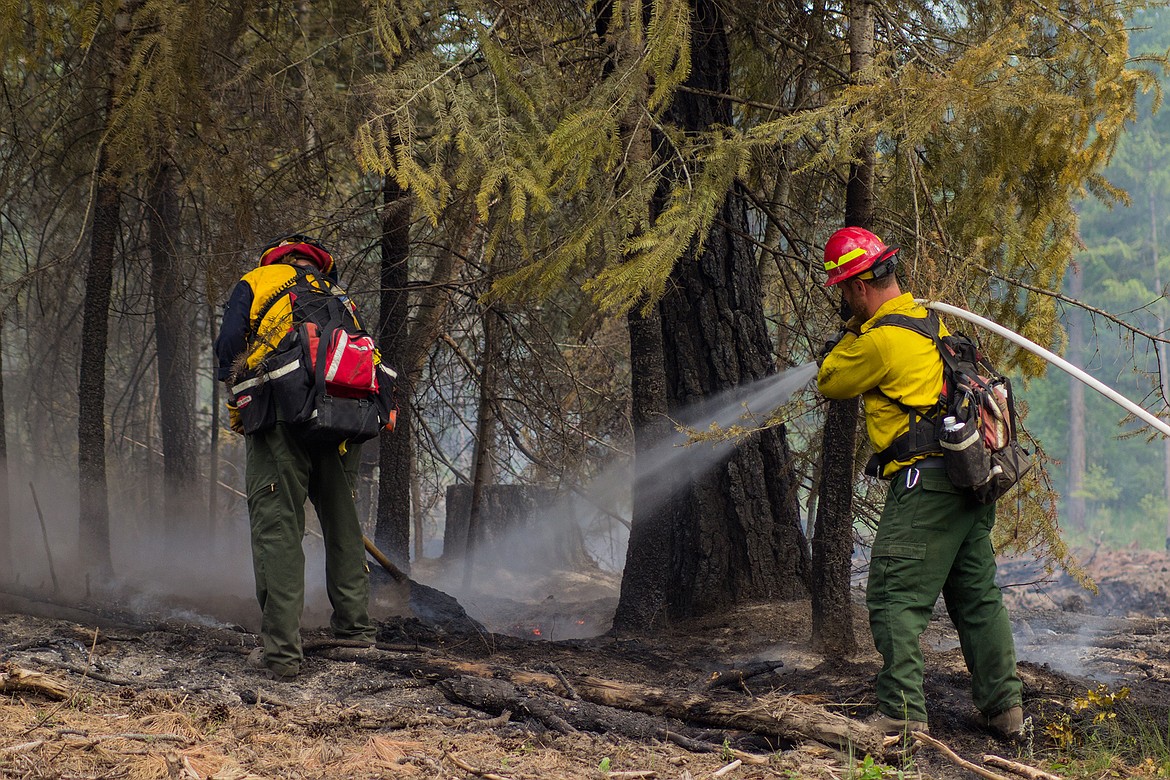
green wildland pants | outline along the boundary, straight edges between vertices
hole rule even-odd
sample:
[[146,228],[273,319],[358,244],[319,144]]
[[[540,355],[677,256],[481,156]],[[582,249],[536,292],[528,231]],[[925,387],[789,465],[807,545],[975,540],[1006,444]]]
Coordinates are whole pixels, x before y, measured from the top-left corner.
[[369,586],[362,533],[353,494],[361,448],[352,445],[343,456],[335,444],[304,443],[281,421],[273,428],[247,437],[246,479],[257,599],[262,611],[262,633],[266,664],[277,674],[298,674],[303,655],[299,630],[304,601],[305,558],[302,543],[305,530],[305,499],[312,500],[320,522],[324,544],[327,594],[333,609],[331,627],[338,638],[375,641],[375,629],[368,612]]
[[867,594],[871,631],[884,663],[877,677],[878,709],[887,716],[927,722],[923,681],[923,657],[919,640],[927,626],[940,591],[958,634],[967,668],[972,676],[972,698],[977,708],[988,717],[1022,703],[1022,685],[1016,673],[1016,657],[1009,618],[995,581],[996,567],[990,536],[995,517],[995,505],[980,505],[969,493],[952,485],[943,468],[906,468],[894,475],[873,544]]

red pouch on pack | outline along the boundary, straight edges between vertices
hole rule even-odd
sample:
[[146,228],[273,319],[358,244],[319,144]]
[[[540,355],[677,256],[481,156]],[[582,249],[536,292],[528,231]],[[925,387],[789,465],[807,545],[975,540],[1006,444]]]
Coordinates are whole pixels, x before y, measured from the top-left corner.
[[[324,373],[326,394],[349,398],[363,398],[378,392],[377,372],[374,360],[375,345],[371,336],[364,334],[351,334],[340,328],[335,328],[326,350]],[[308,347],[314,374],[317,374],[317,358],[320,346],[318,329],[309,322],[308,330]]]

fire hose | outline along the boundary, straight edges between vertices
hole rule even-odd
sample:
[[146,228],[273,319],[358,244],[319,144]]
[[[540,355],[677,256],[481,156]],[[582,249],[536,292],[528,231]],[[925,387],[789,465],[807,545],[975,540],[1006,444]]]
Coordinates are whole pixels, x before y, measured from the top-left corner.
[[916,302],[927,308],[951,315],[980,326],[1020,346],[1059,368],[1149,424],[1165,435],[1170,437],[1170,425],[1120,393],[1101,382],[1066,360],[1015,332],[995,322],[960,308],[940,302],[916,298]]

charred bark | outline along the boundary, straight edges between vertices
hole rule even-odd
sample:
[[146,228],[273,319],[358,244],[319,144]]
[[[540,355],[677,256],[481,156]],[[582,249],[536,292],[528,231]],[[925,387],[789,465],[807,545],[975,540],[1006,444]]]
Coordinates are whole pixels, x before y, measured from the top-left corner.
[[496,404],[499,377],[498,356],[500,352],[500,313],[490,307],[486,307],[483,312],[483,351],[480,358],[478,410],[472,464],[471,494],[469,505],[462,585],[465,592],[470,589],[475,562],[476,546],[480,533],[485,495],[488,485],[494,481],[493,444],[496,428]]
[[[680,505],[669,585],[669,614],[680,617],[711,612],[740,601],[756,598],[795,598],[807,594],[809,571],[808,552],[798,513],[795,472],[783,426],[764,431],[742,443],[725,463],[706,473],[693,475],[692,486]],[[773,372],[770,344],[765,327],[759,270],[750,245],[745,197],[733,186],[716,218],[701,253],[688,252],[675,266],[667,293],[660,302],[669,406],[673,410],[741,384],[760,379]],[[693,57],[687,88],[676,94],[667,119],[685,131],[700,131],[733,123],[728,100],[719,96],[729,94],[730,54],[721,10],[712,0],[692,0]],[[667,161],[673,156],[660,137],[657,148],[660,159]]]
[[111,296],[114,250],[120,222],[120,199],[118,187],[109,168],[107,154],[102,151],[95,175],[100,179],[96,191],[91,240],[91,253],[86,278],[80,363],[78,436],[80,549],[85,551],[86,568],[103,579],[112,572],[110,542],[108,491],[105,454],[105,370],[108,341],[108,315]]
[[[382,652],[375,658],[355,655],[358,651],[337,649],[330,652],[340,658],[366,661],[418,678],[429,678],[436,681],[470,677],[502,681],[522,689],[571,699],[575,705],[580,702],[666,718],[703,727],[742,731],[789,742],[810,740],[835,747],[857,751],[857,755],[885,756],[883,735],[864,724],[794,697],[780,694],[765,694],[752,699],[725,692],[685,692],[599,677],[528,670],[493,664],[451,659],[429,654]],[[490,713],[503,711],[500,696],[509,693],[507,688],[461,685],[461,692],[480,690],[480,701]],[[448,684],[445,688],[454,690],[457,684]]]
[[183,298],[185,274],[180,274],[175,241],[179,232],[179,203],[173,166],[164,159],[156,168],[151,182],[147,213],[152,272],[161,436],[163,453],[164,511],[168,523],[175,529],[186,526],[196,501],[196,476],[198,472],[194,412],[195,400],[193,360],[191,350],[191,317]]
[[13,538],[11,530],[10,475],[7,454],[6,419],[5,415],[3,369],[3,317],[0,315],[0,564],[4,573],[0,575],[0,582],[6,581],[13,576],[15,562],[11,559]]
[[655,308],[645,315],[636,307],[627,317],[631,350],[632,419],[634,432],[635,458],[631,529],[618,603],[613,620],[612,630],[616,633],[639,633],[651,631],[664,617],[674,544],[672,538],[678,510],[674,499],[655,501],[649,498],[648,473],[645,456],[670,433],[666,402],[666,387],[661,320]]
[[[95,187],[90,252],[85,284],[79,374],[78,461],[79,473],[79,548],[86,552],[84,569],[104,579],[112,573],[105,446],[105,371],[108,342],[108,323],[113,277],[113,260],[120,224],[119,170],[111,160],[105,145],[100,148],[94,173]],[[129,55],[132,16],[139,4],[136,0],[121,0],[115,20],[110,69],[107,79],[105,116],[107,125],[112,121],[118,86]]]
[[384,180],[381,247],[381,293],[378,334],[379,349],[384,360],[399,373],[396,391],[399,408],[395,431],[379,437],[379,475],[377,517],[374,536],[376,545],[403,571],[409,572],[410,558],[411,488],[413,411],[409,400],[413,397],[411,372],[405,370],[408,326],[409,238],[410,210],[404,193],[394,178],[388,175]]
[[812,545],[812,640],[815,649],[830,658],[846,657],[856,652],[857,646],[852,617],[852,605],[850,596],[853,541],[853,500],[854,460],[858,421],[858,399],[830,401],[827,409],[823,436],[821,478],[818,496],[818,508]]

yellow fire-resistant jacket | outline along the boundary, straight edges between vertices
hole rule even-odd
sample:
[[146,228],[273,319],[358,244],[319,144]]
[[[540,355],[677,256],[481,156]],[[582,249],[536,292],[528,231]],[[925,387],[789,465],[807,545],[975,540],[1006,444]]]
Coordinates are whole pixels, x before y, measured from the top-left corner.
[[[248,350],[244,368],[255,369],[290,329],[292,322],[292,309],[289,295],[280,293],[295,279],[297,272],[293,265],[278,263],[256,268],[244,275],[233,290],[225,307],[220,333],[216,342],[216,351],[219,362],[218,379],[227,379],[235,362],[244,351]],[[357,322],[354,306],[336,284],[323,282],[316,271],[310,271],[307,278],[310,284],[340,297]],[[375,361],[380,363],[380,356],[376,354]]]
[[[942,386],[942,360],[933,341],[905,328],[890,325],[873,327],[877,320],[889,314],[901,314],[919,318],[927,316],[927,310],[914,302],[911,294],[905,293],[881,305],[875,315],[860,326],[860,335],[848,332],[825,358],[818,373],[818,388],[826,398],[844,400],[861,394],[864,404],[867,432],[874,451],[879,453],[909,429],[909,415],[891,399],[925,413],[938,401]],[[886,477],[926,455],[921,454],[907,459],[888,463],[882,472]],[[940,322],[940,337],[950,334]]]

